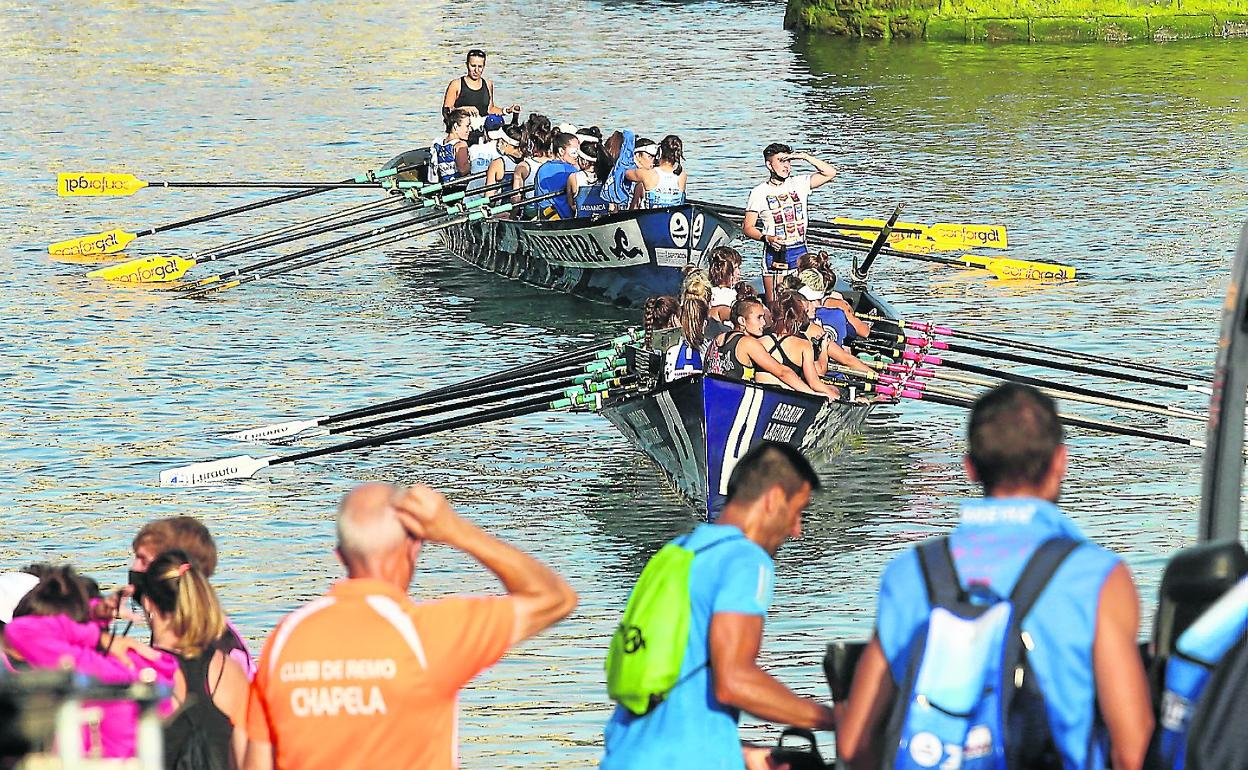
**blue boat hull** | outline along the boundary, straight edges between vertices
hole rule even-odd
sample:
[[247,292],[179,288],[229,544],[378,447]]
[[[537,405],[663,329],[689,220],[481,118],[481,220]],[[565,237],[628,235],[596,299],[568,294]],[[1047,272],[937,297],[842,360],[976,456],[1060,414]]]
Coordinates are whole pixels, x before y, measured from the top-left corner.
[[684,266],[691,264],[705,266],[709,250],[729,242],[738,234],[737,224],[701,206],[686,205],[649,210],[620,212],[592,220],[541,221],[483,220],[450,227],[440,233],[443,245],[449,253],[480,268],[536,286],[622,307],[640,307],[649,296],[678,293]]

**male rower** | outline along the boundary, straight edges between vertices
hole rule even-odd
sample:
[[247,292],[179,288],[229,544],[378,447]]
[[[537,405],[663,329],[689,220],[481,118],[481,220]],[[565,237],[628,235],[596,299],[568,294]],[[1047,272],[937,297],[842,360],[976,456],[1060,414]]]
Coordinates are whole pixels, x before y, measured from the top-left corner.
[[466,58],[466,75],[452,80],[447,86],[442,109],[443,119],[454,109],[466,109],[473,117],[482,118],[490,114],[505,115],[511,114],[518,115],[521,110],[520,104],[514,104],[502,109],[493,102],[495,92],[493,82],[483,77],[486,60],[486,53],[483,49],[475,48],[468,51]]
[[[577,596],[564,580],[540,562],[455,514],[447,500],[432,488],[418,485],[402,489],[381,482],[358,486],[341,500],[337,522],[337,555],[348,575],[326,594],[304,605],[278,624],[262,652],[248,707],[246,769],[332,770],[382,767],[450,770],[458,765],[457,701],[460,689],[517,643],[535,635],[572,612]],[[492,596],[457,596],[416,603],[408,595],[417,560],[425,543],[440,543],[469,556],[497,576],[505,593]]]
[[[687,574],[687,639],[675,684],[641,716],[621,703],[607,723],[601,770],[636,770],[700,768],[736,769],[768,767],[767,749],[743,745],[738,736],[738,721],[741,710],[770,722],[831,731],[836,723],[832,709],[813,699],[796,695],[759,665],[764,623],[772,599],[775,554],[786,539],[800,537],[803,512],[821,483],[811,466],[796,447],[764,440],[740,457],[729,478],[726,503],[715,524],[703,524],[674,542],[693,553]],[[673,618],[675,624],[679,613],[678,605],[668,602]]]
[[[1054,401],[1033,388],[1009,382],[980,397],[971,412],[964,468],[968,477],[983,486],[984,498],[962,501],[959,520],[944,542],[930,541],[895,558],[886,569],[881,582],[875,634],[858,663],[845,712],[837,729],[837,756],[855,770],[880,767],[886,754],[903,750],[922,767],[957,766],[961,759],[1004,751],[1018,755],[1017,767],[1055,766],[1031,761],[1049,745],[1057,766],[1072,770],[1112,767],[1116,770],[1140,769],[1154,725],[1149,690],[1137,644],[1140,601],[1129,570],[1116,555],[1087,541],[1074,522],[1056,506],[1068,462]],[[943,744],[931,724],[899,744],[893,726],[909,725],[910,715],[933,712],[914,703],[932,702],[944,690],[992,679],[992,666],[1002,662],[988,653],[981,671],[953,663],[962,651],[976,648],[970,637],[941,633],[953,624],[931,612],[930,596],[960,595],[983,605],[994,597],[1014,597],[1023,577],[1048,573],[1047,581],[1025,581],[1040,590],[1021,622],[1021,641],[1030,670],[1014,681],[1030,675],[1041,697],[1025,700],[1033,708],[1013,712],[999,744],[985,725],[971,727],[966,744]],[[941,680],[913,676],[912,670],[929,671],[926,662],[935,649],[940,657],[931,670],[954,669]],[[1060,544],[1049,570],[1036,570],[1033,554]],[[889,717],[897,701],[908,707],[904,721]],[[991,645],[990,634],[981,630],[976,642]],[[920,687],[932,688],[936,693],[918,693]]]
[[[769,174],[768,180],[755,187],[750,193],[743,224],[744,236],[764,244],[764,289],[768,303],[774,298],[774,283],[797,267],[798,261],[806,251],[806,235],[808,216],[808,199],[810,191],[824,185],[836,176],[838,170],[831,165],[806,153],[794,153],[787,144],[771,143],[762,152]],[[793,176],[790,169],[793,160],[803,160],[816,168],[816,173]]]

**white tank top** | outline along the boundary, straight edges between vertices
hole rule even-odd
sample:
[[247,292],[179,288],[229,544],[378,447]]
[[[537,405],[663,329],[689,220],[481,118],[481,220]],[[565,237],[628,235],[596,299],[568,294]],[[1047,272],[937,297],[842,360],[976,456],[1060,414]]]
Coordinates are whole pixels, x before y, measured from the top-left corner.
[[728,287],[712,287],[711,292],[710,307],[716,307],[720,306],[731,307],[736,300],[736,289]]
[[685,193],[679,186],[679,177],[673,172],[656,166],[655,170],[658,176],[658,182],[655,188],[645,191],[645,208],[680,205],[685,202]]

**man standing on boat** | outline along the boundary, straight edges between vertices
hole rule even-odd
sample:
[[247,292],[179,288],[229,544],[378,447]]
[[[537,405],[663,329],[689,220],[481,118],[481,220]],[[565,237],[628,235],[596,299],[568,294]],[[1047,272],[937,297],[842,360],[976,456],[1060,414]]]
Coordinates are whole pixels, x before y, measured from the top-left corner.
[[[704,524],[666,545],[643,571],[614,638],[608,661],[608,690],[619,703],[605,730],[605,751],[600,770],[651,770],[655,768],[713,768],[731,770],[766,767],[768,750],[740,744],[737,721],[742,710],[770,722],[824,730],[834,729],[833,710],[814,699],[798,696],[758,665],[764,621],[772,599],[775,553],[788,538],[801,536],[801,517],[820,481],[808,462],[793,446],[764,440],[740,458],[730,476],[726,503],[715,524]],[[684,616],[688,636],[682,640],[666,630],[681,625]],[[664,676],[671,686],[650,690]],[[684,564],[679,580],[672,566]]]
[[[832,180],[837,175],[837,168],[806,153],[794,153],[787,144],[771,143],[762,152],[769,174],[768,180],[752,189],[747,203],[743,226],[744,236],[764,243],[764,287],[767,300],[772,301],[775,282],[797,268],[798,261],[806,251],[806,235],[808,216],[808,200],[810,192]],[[814,174],[791,175],[791,165],[794,160],[806,161],[816,169]]]
[[466,58],[466,68],[467,74],[450,81],[446,90],[442,111],[443,119],[454,109],[466,109],[479,120],[490,114],[505,115],[518,115],[521,110],[520,104],[513,104],[505,108],[498,107],[493,101],[495,92],[493,82],[483,77],[487,54],[481,49],[474,48],[468,51]]
[[[246,770],[331,770],[382,767],[448,770],[458,766],[457,700],[460,689],[514,646],[567,616],[576,605],[576,593],[550,568],[456,515],[447,500],[433,489],[418,485],[404,489],[381,483],[363,484],[344,497],[339,509],[337,556],[346,569],[348,579],[335,583],[328,594],[302,606],[279,624],[265,646],[253,684],[247,718]],[[426,542],[460,551],[497,575],[505,595],[459,596],[415,603],[408,596],[417,560]]]
[[[1112,767],[1116,770],[1139,770],[1154,726],[1149,690],[1137,644],[1139,600],[1130,572],[1117,555],[1086,540],[1073,521],[1056,504],[1067,467],[1067,452],[1054,402],[1033,388],[1008,382],[983,395],[972,408],[964,466],[968,477],[983,486],[984,497],[962,501],[958,523],[946,537],[907,550],[889,564],[882,578],[875,633],[857,665],[848,703],[837,729],[837,755],[853,769],[882,767],[881,756],[905,746],[918,765],[936,767],[946,755],[969,759],[995,752],[1021,756],[1017,767],[1035,767],[1030,758],[1047,750],[1061,758],[1055,764],[1071,770]],[[999,683],[979,684],[1011,669],[988,644],[989,606],[1019,613],[1019,635],[1007,630],[1001,640],[1019,639],[1027,650],[1011,680],[1015,682],[1008,722],[992,726],[975,720],[965,743],[947,743],[946,725],[924,720],[935,708],[912,703],[932,704],[974,685],[973,695],[997,690]],[[962,629],[942,598],[952,594],[978,605],[983,620],[976,622],[978,646],[948,629]],[[957,672],[951,677],[916,676],[914,671],[928,672],[927,655],[940,655],[931,669]],[[965,716],[983,715],[963,702],[956,711]],[[898,703],[907,710],[888,716]],[[1023,690],[1028,683],[1038,697]]]

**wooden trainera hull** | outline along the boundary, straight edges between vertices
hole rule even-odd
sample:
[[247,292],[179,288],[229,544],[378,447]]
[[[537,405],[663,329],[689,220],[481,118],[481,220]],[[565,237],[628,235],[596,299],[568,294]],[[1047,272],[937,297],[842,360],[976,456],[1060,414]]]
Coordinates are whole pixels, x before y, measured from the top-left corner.
[[[779,387],[751,384],[708,375],[691,377],[625,394],[604,402],[600,411],[635,448],[655,463],[676,490],[688,503],[705,511],[712,522],[723,505],[728,479],[738,459],[763,440],[773,440],[799,447],[817,467],[829,464],[849,437],[859,432],[875,403],[860,401],[831,403],[825,399]],[[893,319],[899,318],[893,307],[869,290],[857,292],[842,284],[841,291],[859,312],[871,311]],[[630,367],[642,382],[654,382],[654,354],[635,350],[629,357]]]
[[650,210],[622,212],[591,220],[543,221],[483,220],[450,227],[440,233],[444,248],[451,254],[482,269],[533,285],[623,307],[640,307],[649,296],[678,294],[683,268],[689,264],[705,265],[708,250],[730,242],[738,233],[737,224],[701,206],[685,205]]

